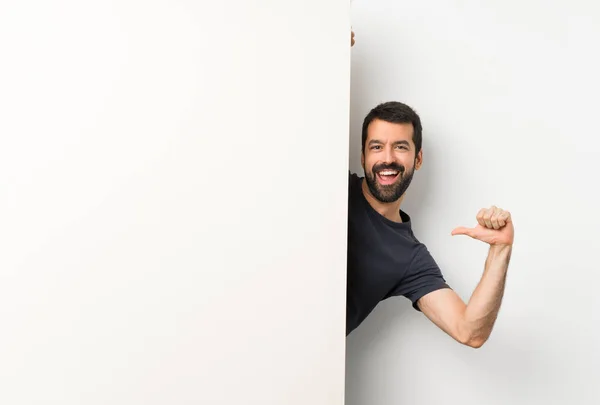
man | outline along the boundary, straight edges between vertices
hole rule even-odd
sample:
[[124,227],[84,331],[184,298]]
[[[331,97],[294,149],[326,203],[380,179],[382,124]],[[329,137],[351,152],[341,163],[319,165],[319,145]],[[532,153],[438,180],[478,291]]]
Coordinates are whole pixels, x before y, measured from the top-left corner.
[[422,142],[422,126],[419,116],[407,105],[397,102],[388,102],[379,105],[369,112],[363,122],[361,163],[365,174],[364,178],[352,173],[349,179],[347,305],[347,335],[359,326],[381,300],[394,296],[403,296],[409,299],[415,309],[425,314],[432,322],[457,341],[474,348],[482,347],[490,335],[501,304],[514,236],[514,231],[510,213],[494,206],[478,211],[476,228],[455,228],[451,235],[466,235],[489,244],[490,246],[482,278],[467,304],[447,285],[438,266],[425,245],[416,238],[411,228],[411,218],[400,207],[415,172],[423,163]]

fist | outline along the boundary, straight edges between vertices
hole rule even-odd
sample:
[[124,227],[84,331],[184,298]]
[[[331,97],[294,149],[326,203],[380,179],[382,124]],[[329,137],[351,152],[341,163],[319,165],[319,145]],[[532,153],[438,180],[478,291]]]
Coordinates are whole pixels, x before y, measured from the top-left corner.
[[491,245],[512,245],[514,238],[514,229],[510,212],[501,209],[495,206],[485,209],[481,209],[476,217],[478,223],[474,228],[458,227],[452,231],[452,235],[465,235],[470,237],[487,243]]

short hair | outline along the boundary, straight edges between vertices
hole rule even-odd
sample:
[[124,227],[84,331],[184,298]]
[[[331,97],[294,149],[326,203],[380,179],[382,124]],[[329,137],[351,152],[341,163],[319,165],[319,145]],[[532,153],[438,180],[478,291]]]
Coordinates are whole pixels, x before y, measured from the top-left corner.
[[364,154],[367,139],[368,127],[373,120],[378,119],[391,123],[410,123],[413,127],[413,140],[416,150],[415,155],[420,152],[422,145],[422,127],[419,115],[410,107],[404,103],[393,101],[382,103],[371,110],[364,119],[362,129],[362,151]]

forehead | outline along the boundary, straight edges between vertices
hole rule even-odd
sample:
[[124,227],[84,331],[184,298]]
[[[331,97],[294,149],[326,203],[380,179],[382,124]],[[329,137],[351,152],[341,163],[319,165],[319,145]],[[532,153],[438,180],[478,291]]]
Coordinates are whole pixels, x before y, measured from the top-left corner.
[[374,119],[369,125],[367,133],[367,143],[373,140],[375,140],[386,143],[404,140],[409,141],[412,145],[414,129],[411,123],[392,123],[378,119]]

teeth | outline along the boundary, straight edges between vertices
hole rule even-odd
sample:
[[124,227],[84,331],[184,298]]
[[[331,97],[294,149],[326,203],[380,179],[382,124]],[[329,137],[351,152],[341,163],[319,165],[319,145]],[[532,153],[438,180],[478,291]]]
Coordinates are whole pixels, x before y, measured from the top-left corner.
[[383,171],[379,173],[382,175],[395,175],[399,172],[395,171]]

